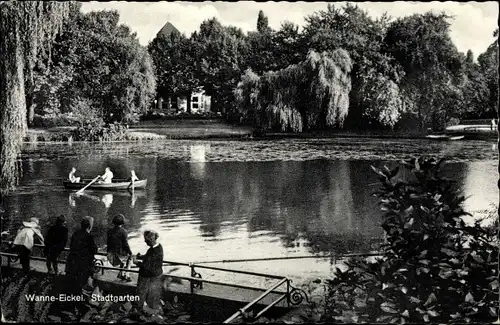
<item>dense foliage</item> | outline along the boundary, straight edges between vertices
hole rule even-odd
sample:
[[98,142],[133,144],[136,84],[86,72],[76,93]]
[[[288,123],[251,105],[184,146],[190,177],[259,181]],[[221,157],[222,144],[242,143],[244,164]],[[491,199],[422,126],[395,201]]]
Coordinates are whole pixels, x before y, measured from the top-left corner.
[[235,90],[236,104],[245,117],[251,120],[257,129],[279,128],[283,131],[301,132],[304,128],[308,129],[326,126],[342,126],[348,111],[348,101],[351,84],[349,75],[351,70],[351,61],[347,52],[343,50],[337,50],[330,53],[326,52],[320,54],[312,51],[308,55],[305,61],[275,72],[267,72],[261,78],[249,69]]
[[[9,322],[70,323],[80,322],[129,323],[166,323],[185,322],[189,320],[188,306],[174,298],[173,301],[164,301],[162,315],[152,315],[150,310],[140,311],[133,311],[131,302],[91,301],[80,303],[40,301],[27,303],[25,295],[52,296],[58,297],[61,292],[63,280],[52,277],[30,277],[17,273],[2,276],[1,288],[2,294],[2,316]],[[105,294],[97,286],[91,294],[97,296]],[[74,308],[78,305],[78,311]]]
[[384,212],[382,226],[385,233],[386,242],[382,248],[383,257],[371,262],[361,259],[354,259],[348,262],[348,270],[336,270],[334,279],[329,281],[325,321],[340,321],[398,323],[462,323],[466,322],[487,323],[498,320],[498,298],[499,294],[498,267],[499,250],[497,229],[498,219],[493,227],[486,227],[478,220],[472,225],[465,224],[462,217],[468,214],[461,208],[464,199],[458,192],[453,181],[444,178],[439,174],[443,160],[438,161],[432,158],[420,158],[405,162],[394,169],[374,170],[379,176],[382,186],[378,193],[381,208]]
[[[338,8],[330,4],[325,11],[320,11],[306,18],[307,23],[304,29],[305,46],[320,51],[331,50],[339,48],[345,49],[349,54],[352,60],[353,68],[351,76],[352,80],[352,90],[349,100],[349,117],[347,123],[350,128],[366,127],[367,122],[379,122],[383,125],[393,126],[395,117],[400,115],[402,108],[398,83],[403,73],[399,64],[391,57],[382,52],[384,36],[389,24],[388,18],[384,16],[377,20],[372,19],[368,14],[355,5],[348,4],[342,8]],[[382,93],[385,98],[379,98]]]
[[[62,113],[78,115],[83,122],[90,116],[102,119],[107,122],[130,122],[137,121],[140,114],[146,112],[149,107],[155,90],[156,84],[152,60],[146,49],[140,45],[135,34],[126,25],[118,24],[119,16],[116,11],[102,11],[85,14],[80,13],[80,5],[75,5],[63,29],[63,33],[56,39],[52,61],[54,67],[50,72],[40,68],[35,75],[37,82],[35,97],[36,112],[41,115],[54,116]],[[39,67],[43,66],[45,62],[40,62]]]
[[159,34],[148,46],[148,50],[154,62],[158,83],[157,88],[158,94],[165,94],[173,97],[177,95],[185,95],[192,91],[198,90],[200,81],[197,79],[196,71],[198,64],[192,50],[194,45],[191,39],[190,39],[175,30],[169,35],[163,33]]
[[194,50],[200,63],[200,67],[198,71],[201,85],[208,93],[212,95],[212,107],[216,110],[231,114],[234,108],[234,101],[233,90],[237,83],[243,70],[243,56],[245,45],[245,36],[241,30],[234,27],[228,27],[222,26],[218,20],[214,18],[205,21],[201,24],[199,32],[194,32],[191,38],[194,44]]
[[[212,98],[211,111],[223,113],[230,120],[241,121],[241,113],[259,129],[281,125],[283,130],[297,131],[323,127],[357,129],[392,129],[411,131],[415,127],[423,132],[429,128],[439,130],[463,118],[494,118],[498,109],[498,29],[493,36],[492,44],[474,60],[474,53],[460,53],[450,38],[450,16],[430,12],[394,19],[384,15],[375,20],[354,4],[341,5],[330,4],[324,9],[307,16],[302,30],[290,22],[284,22],[278,30],[271,28],[264,12],[259,11],[254,30],[247,33],[233,26],[223,26],[216,18],[206,19],[190,37],[175,31],[169,34],[159,33],[146,49],[139,44],[136,34],[120,22],[117,11],[81,12],[81,3],[31,2],[2,2],[1,13],[2,54],[0,103],[2,115],[1,139],[2,147],[1,189],[15,185],[15,160],[27,123],[38,126],[82,123],[88,120],[100,119],[107,123],[119,122],[132,123],[151,108],[154,94],[174,98],[203,88]],[[260,108],[249,109],[250,100],[239,87],[258,77],[257,88],[276,80],[286,82],[302,69],[303,74],[310,50],[316,53],[345,51],[350,59],[350,87],[346,106],[325,118],[316,116],[327,104],[314,100],[308,103],[295,99],[299,94],[279,99],[270,97],[300,89],[320,89],[330,93],[345,94],[345,89],[327,79],[307,77],[309,85],[270,85],[268,94],[253,92],[252,98],[259,97],[263,114],[253,114]],[[255,75],[246,73],[249,68]]]
[[463,74],[462,62],[459,53],[449,35],[449,16],[442,14],[427,13],[422,15],[418,14],[395,20],[388,28],[384,41],[384,51],[396,59],[405,71],[405,75],[401,82],[401,86],[404,90],[406,97],[415,103],[414,108],[422,129],[426,126],[430,126],[434,129],[439,129],[445,127],[448,117],[459,101],[448,101],[443,99],[453,98],[455,93],[460,91],[460,81]]
[[[188,92],[202,86],[213,99],[213,110],[225,112],[227,117],[239,117],[239,110],[235,108],[234,90],[240,83],[250,78],[246,71],[250,68],[257,76],[263,76],[272,71],[277,73],[306,60],[309,52],[323,53],[343,49],[348,53],[352,64],[349,104],[345,127],[366,129],[383,128],[409,131],[415,124],[421,132],[429,128],[440,130],[457,119],[470,118],[493,118],[497,107],[498,81],[498,46],[496,40],[475,62],[472,53],[465,55],[457,50],[451,39],[449,29],[451,17],[444,14],[427,13],[392,19],[385,14],[376,20],[356,5],[348,4],[341,6],[330,4],[327,8],[306,16],[303,30],[299,32],[298,26],[285,21],[279,30],[272,29],[264,12],[259,10],[254,31],[243,34],[237,27],[223,26],[214,18],[203,22],[198,30],[189,37],[176,35],[167,40],[160,34],[150,43],[150,51],[157,65],[157,74],[164,88],[177,92],[176,85]],[[291,107],[291,111],[300,111],[300,107]]]
[[117,123],[106,124],[100,120],[89,121],[89,122],[80,124],[77,128],[72,131],[73,140],[78,141],[99,141],[103,142],[112,141],[119,141],[128,140],[128,127],[125,125]]
[[13,2],[1,1],[0,6],[0,68],[0,139],[1,146],[0,159],[1,168],[0,173],[0,189],[2,193],[13,187],[17,183],[18,175],[16,160],[20,151],[21,142],[26,131],[28,120],[33,118],[32,109],[27,110],[26,96],[29,100],[33,85],[33,71],[35,63],[40,57],[50,57],[52,41],[60,29],[64,19],[68,14],[69,3],[35,1],[27,2]]

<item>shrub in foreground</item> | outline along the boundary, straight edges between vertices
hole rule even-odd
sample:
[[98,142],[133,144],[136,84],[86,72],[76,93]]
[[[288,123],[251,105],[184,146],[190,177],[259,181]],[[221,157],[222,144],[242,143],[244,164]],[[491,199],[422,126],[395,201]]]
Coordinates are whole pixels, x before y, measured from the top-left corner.
[[376,194],[380,200],[379,204],[384,213],[382,226],[385,232],[386,242],[382,247],[383,257],[371,262],[361,259],[350,259],[347,271],[336,270],[334,280],[329,280],[324,320],[329,322],[438,323],[490,322],[498,320],[498,299],[499,295],[498,266],[499,246],[495,227],[482,227],[479,220],[472,225],[465,224],[462,217],[469,214],[461,208],[465,198],[460,196],[453,181],[441,176],[440,169],[443,161],[432,158],[420,158],[405,162],[396,168],[380,170],[372,167],[379,176],[382,186]]

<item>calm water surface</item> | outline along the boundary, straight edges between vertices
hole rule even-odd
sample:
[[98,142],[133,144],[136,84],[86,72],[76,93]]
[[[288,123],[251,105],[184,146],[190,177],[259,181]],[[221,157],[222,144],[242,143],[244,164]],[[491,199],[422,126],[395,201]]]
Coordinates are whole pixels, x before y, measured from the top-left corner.
[[[380,215],[373,193],[377,188],[377,180],[369,165],[392,165],[397,160],[423,154],[429,154],[450,157],[450,162],[445,169],[446,175],[455,178],[468,199],[465,205],[468,211],[482,214],[498,201],[498,190],[496,186],[498,160],[495,141],[479,141],[436,142],[423,140],[330,139],[286,140],[274,141],[191,141],[185,140],[122,144],[26,144],[22,156],[23,175],[19,189],[6,198],[5,205],[11,229],[17,228],[23,218],[37,215],[45,226],[57,215],[65,214],[72,230],[86,214],[95,217],[93,233],[99,245],[104,248],[106,232],[114,215],[122,212],[126,217],[133,253],[147,251],[140,232],[149,228],[159,231],[166,260],[192,262],[249,258],[284,257],[372,251],[381,238]],[[122,193],[86,190],[80,197],[62,187],[61,181],[73,166],[77,168],[77,175],[91,178],[103,173],[105,166],[111,167],[117,179],[128,177],[129,170],[134,169],[140,178],[148,178],[148,189]],[[334,266],[333,261],[323,258],[311,259],[222,264],[214,265],[290,276],[300,282],[309,279],[328,276]],[[227,276],[211,273],[212,276],[232,280]],[[207,278],[209,272],[204,270],[202,274]]]

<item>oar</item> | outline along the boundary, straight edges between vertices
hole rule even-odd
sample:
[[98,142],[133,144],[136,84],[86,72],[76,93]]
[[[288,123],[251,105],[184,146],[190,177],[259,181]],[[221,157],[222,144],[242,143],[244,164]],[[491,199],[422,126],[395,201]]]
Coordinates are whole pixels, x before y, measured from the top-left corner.
[[96,176],[98,177],[94,178],[91,182],[81,189],[76,192],[76,194],[80,194],[84,192],[84,190],[96,181],[100,176]]

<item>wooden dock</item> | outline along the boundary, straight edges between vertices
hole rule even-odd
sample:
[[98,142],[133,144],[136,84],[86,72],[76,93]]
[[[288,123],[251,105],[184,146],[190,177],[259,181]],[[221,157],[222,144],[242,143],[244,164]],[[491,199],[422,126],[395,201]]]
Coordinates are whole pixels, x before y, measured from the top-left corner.
[[[255,315],[265,309],[265,316],[281,316],[307,300],[307,295],[302,290],[293,288],[287,278],[274,275],[268,275],[238,270],[233,270],[204,265],[195,265],[183,263],[165,262],[163,279],[164,298],[168,300],[176,296],[178,300],[192,302],[192,313],[198,316],[199,320],[216,320],[223,321],[245,306]],[[136,294],[136,286],[138,275],[138,268],[132,268],[130,274],[132,282],[125,282],[116,277],[120,269],[110,266],[104,254],[97,254],[96,258],[98,270],[94,277],[94,282],[104,293],[116,296]],[[234,283],[229,283],[202,277],[203,269],[246,274],[253,276],[269,276],[269,280],[265,282],[270,284],[268,288],[260,288]],[[39,256],[33,256],[30,265],[34,275],[43,277],[48,275],[45,259]],[[13,254],[2,252],[2,268],[8,268],[14,270],[22,270],[19,261],[12,261]],[[60,277],[64,277],[65,264],[63,260],[59,264]],[[275,289],[269,290],[275,285],[280,284]]]
[[498,137],[498,132],[496,124],[494,127],[490,124],[475,124],[470,123],[466,124],[462,124],[447,127],[443,134],[450,136],[463,136],[467,139],[483,139],[494,138]]

